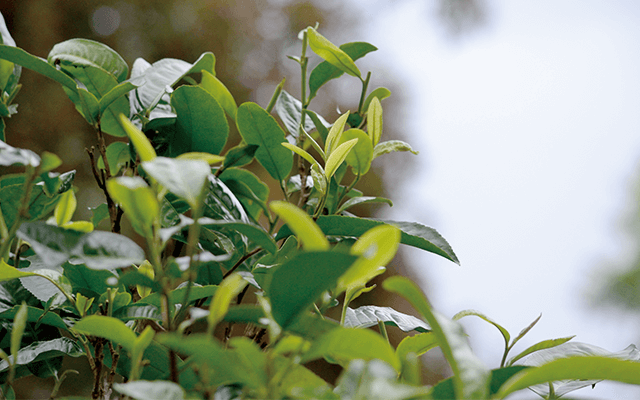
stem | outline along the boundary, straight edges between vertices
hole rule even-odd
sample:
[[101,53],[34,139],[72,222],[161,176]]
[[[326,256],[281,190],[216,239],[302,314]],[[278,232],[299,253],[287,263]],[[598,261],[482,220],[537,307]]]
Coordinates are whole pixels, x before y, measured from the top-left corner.
[[237,261],[231,269],[224,274],[223,279],[226,278],[231,274],[245,261],[249,258],[261,251],[263,250],[260,247],[255,249],[249,253],[245,254],[241,259]]
[[283,80],[277,85],[274,93],[266,109],[267,112],[270,113],[275,105],[281,93],[286,79],[284,77]]
[[362,83],[363,83],[361,95],[359,103],[358,112],[358,114],[362,115],[363,111],[362,109],[365,101],[366,95],[367,90],[371,75],[371,72],[369,71],[366,78]]
[[380,332],[380,333],[387,342],[387,343],[391,343],[389,341],[388,333],[387,333],[385,325],[383,321],[379,320],[378,321],[378,328]]
[[[300,123],[298,127],[297,144],[298,147],[302,148],[305,136],[303,129],[305,125],[306,116],[306,112],[309,102],[306,97],[307,79],[307,73],[308,59],[306,56],[306,51],[308,44],[307,32],[304,30],[302,49],[300,60],[301,70],[301,100],[302,106],[300,118]],[[300,196],[298,202],[298,206],[301,207],[305,204],[309,195],[306,189],[307,168],[306,168],[304,159],[298,155],[296,155],[299,175],[301,179],[301,185]]]
[[79,372],[75,370],[65,370],[60,377],[61,378],[56,378],[56,382],[52,391],[50,395],[50,399],[52,400],[55,398],[60,387],[69,373],[73,373],[79,376]]

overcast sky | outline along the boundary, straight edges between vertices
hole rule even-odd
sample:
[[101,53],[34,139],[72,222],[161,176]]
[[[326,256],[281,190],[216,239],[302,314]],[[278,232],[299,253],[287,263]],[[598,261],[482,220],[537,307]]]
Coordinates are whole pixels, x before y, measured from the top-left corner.
[[[417,220],[438,229],[454,248],[463,266],[459,266],[420,251],[411,252],[414,265],[424,271],[424,286],[436,308],[450,316],[463,309],[474,308],[495,319],[515,335],[542,312],[542,320],[522,342],[521,350],[539,340],[577,335],[574,340],[594,344],[612,351],[619,351],[640,338],[639,322],[616,314],[593,313],[585,304],[591,276],[604,263],[630,256],[630,248],[625,247],[620,222],[632,196],[631,187],[640,163],[640,3],[635,1],[524,1],[488,0],[488,22],[482,29],[461,40],[450,40],[434,19],[433,1],[375,2],[376,15],[368,23],[367,38],[380,49],[367,58],[384,63],[400,76],[412,99],[405,125],[415,134],[411,143],[420,150],[421,174],[412,176],[412,189],[397,200],[393,216],[407,220]],[[477,319],[464,322],[478,355],[492,368],[499,364],[502,339],[496,329]],[[586,389],[574,393],[581,398],[640,398],[640,390],[620,384],[600,384],[594,390]],[[520,398],[536,398],[523,392]]]

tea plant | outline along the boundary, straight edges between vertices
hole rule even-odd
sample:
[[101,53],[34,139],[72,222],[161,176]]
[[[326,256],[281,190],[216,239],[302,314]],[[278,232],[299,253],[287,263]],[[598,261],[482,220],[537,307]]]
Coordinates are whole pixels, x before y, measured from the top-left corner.
[[[635,346],[615,356],[589,345],[568,342],[571,338],[543,341],[508,359],[509,353],[538,320],[513,339],[507,330],[479,312],[466,310],[449,319],[434,311],[418,287],[404,277],[391,277],[382,287],[407,299],[423,319],[373,305],[351,308],[349,303],[375,286],[367,286],[394,256],[400,244],[416,247],[459,263],[451,247],[435,230],[415,222],[384,221],[357,217],[347,210],[361,203],[392,203],[388,199],[367,195],[354,187],[379,156],[398,151],[417,153],[404,141],[383,139],[383,100],[391,94],[386,88],[369,89],[370,72],[364,76],[354,61],[377,49],[369,43],[357,42],[335,46],[311,26],[300,33],[302,54],[290,58],[300,66],[302,87],[299,99],[283,90],[283,80],[266,107],[250,102],[239,105],[215,74],[215,55],[205,52],[193,63],[168,58],[151,63],[137,58],[131,69],[114,50],[91,40],[73,39],[55,45],[45,60],[16,47],[2,20],[0,54],[0,118],[15,117],[21,68],[27,68],[57,81],[96,135],[96,145],[88,151],[92,171],[106,202],[93,210],[92,221],[73,221],[76,203],[73,185],[75,171],[54,172],[63,164],[59,157],[46,152],[40,155],[7,145],[1,120],[0,165],[22,169],[0,177],[0,259],[1,387],[3,398],[13,398],[15,380],[28,375],[55,378],[54,397],[71,370],[62,371],[62,356],[86,358],[93,373],[92,399],[121,395],[137,398],[205,398],[500,399],[527,387],[548,398],[556,398],[573,389],[605,379],[640,384],[640,366]],[[457,319],[475,315],[498,327],[506,346],[501,364],[491,371],[475,356]],[[361,86],[359,107],[330,122],[309,109],[324,83],[345,75]],[[439,346],[454,374],[433,387],[422,385],[418,357]],[[335,385],[326,382],[304,365],[320,358],[345,368]],[[277,195],[245,166],[256,160],[281,190]],[[409,333],[395,349],[387,339],[387,324]],[[235,124],[243,141],[225,151],[231,123]],[[135,233],[135,241],[121,233],[123,215]],[[324,59],[309,72],[309,50]],[[332,307],[341,307],[339,322],[325,316]],[[103,219],[109,219],[110,232],[94,229]]]

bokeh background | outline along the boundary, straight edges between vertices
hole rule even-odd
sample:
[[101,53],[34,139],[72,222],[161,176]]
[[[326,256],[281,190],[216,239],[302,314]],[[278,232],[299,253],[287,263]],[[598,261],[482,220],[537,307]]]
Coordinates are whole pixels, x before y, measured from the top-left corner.
[[[449,240],[462,262],[460,267],[427,253],[404,250],[390,270],[415,277],[438,310],[450,316],[463,309],[474,308],[494,318],[514,334],[542,313],[543,318],[515,351],[543,339],[577,335],[577,339],[615,352],[640,341],[638,310],[640,306],[640,215],[638,211],[638,161],[640,157],[640,48],[640,4],[633,0],[599,1],[414,0],[318,1],[276,0],[261,1],[169,0],[2,0],[0,9],[18,46],[43,58],[56,43],[76,37],[98,40],[117,50],[130,65],[139,56],[151,62],[168,57],[194,62],[202,52],[212,51],[217,57],[216,72],[239,102],[254,101],[265,107],[277,83],[286,76],[285,89],[294,95],[300,93],[297,64],[285,56],[300,54],[299,30],[319,22],[321,32],[335,43],[366,40],[380,49],[357,62],[361,70],[373,72],[371,87],[386,86],[393,95],[384,101],[386,138],[406,139],[421,155],[395,154],[376,159],[374,173],[359,187],[392,198],[394,208],[361,208],[358,213],[419,222],[435,227]],[[24,69],[17,115],[7,121],[7,141],[15,146],[57,153],[64,161],[63,170],[77,169],[79,209],[76,218],[89,218],[88,208],[103,202],[88,166],[85,148],[95,144],[94,135],[57,84]],[[341,110],[357,108],[359,82],[346,78],[329,83],[310,107],[332,122]],[[502,343],[498,331],[480,321],[464,321],[476,353],[492,368],[499,363]],[[606,383],[574,393],[576,398],[640,399],[640,390],[620,384]],[[424,361],[432,379],[447,372],[437,355],[428,355]],[[396,302],[377,288],[363,303]],[[536,398],[532,393],[523,392],[513,398]],[[239,140],[237,134],[230,139],[231,146]]]

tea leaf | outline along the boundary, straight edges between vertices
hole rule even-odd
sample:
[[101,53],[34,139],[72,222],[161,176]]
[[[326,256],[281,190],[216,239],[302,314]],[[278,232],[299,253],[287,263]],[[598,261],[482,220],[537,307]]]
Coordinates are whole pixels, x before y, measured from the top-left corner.
[[565,343],[576,337],[574,336],[556,339],[544,340],[533,345],[529,347],[520,353],[509,360],[506,364],[509,366],[526,356],[540,350],[549,349],[560,345]]
[[344,202],[336,212],[336,214],[340,214],[344,211],[351,207],[361,204],[374,203],[385,203],[392,207],[393,205],[392,201],[386,198],[380,197],[361,196],[359,197],[355,197],[348,200]]
[[286,141],[284,133],[273,117],[255,103],[244,103],[238,109],[236,120],[237,125],[240,133],[246,143],[260,146],[254,155],[258,161],[274,179],[281,181],[285,179],[289,174],[293,165],[293,157],[290,151],[282,147],[280,144]]
[[355,138],[345,142],[341,144],[334,150],[331,153],[328,157],[325,167],[325,174],[328,180],[330,179],[338,168],[345,160],[349,154],[349,153],[356,145],[359,139]]
[[53,80],[59,83],[69,90],[73,93],[77,93],[77,86],[75,81],[70,77],[52,65],[48,63],[43,59],[30,54],[22,49],[4,44],[0,45],[0,59],[7,60],[32,70]]
[[309,45],[314,52],[332,65],[346,73],[355,77],[361,77],[361,73],[349,55],[321,35],[312,27],[308,27],[306,30],[308,37]]
[[389,307],[370,306],[363,306],[353,309],[348,307],[346,311],[346,317],[344,323],[344,327],[365,328],[376,326],[380,320],[387,325],[395,326],[405,332],[415,331],[420,332],[429,332],[430,328],[428,324],[413,316],[399,312]]
[[236,119],[237,105],[232,95],[224,84],[213,74],[206,70],[202,70],[202,79],[200,85],[203,88],[213,96],[217,102],[234,121]]
[[183,400],[185,397],[185,392],[183,388],[176,383],[169,381],[152,381],[136,380],[125,383],[114,383],[113,388],[118,392],[126,396],[139,400],[155,400],[160,399]]
[[177,159],[172,159],[164,157],[157,157],[152,161],[143,162],[142,166],[146,172],[173,193],[187,201],[192,208],[197,207],[200,197],[207,182],[207,178],[211,174],[209,166],[206,162],[199,160]]
[[156,196],[153,191],[141,177],[128,177],[124,176],[122,177],[114,178],[107,181],[107,188],[113,200],[121,205],[131,223],[134,230],[144,237],[151,238],[153,235],[152,227],[155,219],[159,212],[159,205]]
[[416,155],[420,152],[415,150],[407,143],[400,140],[391,140],[378,143],[373,150],[373,159],[374,159],[381,155],[393,152],[402,151],[408,151]]
[[150,161],[156,158],[156,153],[149,140],[140,129],[135,126],[128,118],[121,114],[119,120],[122,127],[133,144],[142,162]]
[[80,320],[72,326],[73,331],[87,335],[99,337],[107,339],[119,344],[128,351],[132,351],[137,338],[135,333],[121,321],[115,318],[98,315],[91,315]]
[[280,201],[274,201],[270,203],[271,209],[282,218],[285,222],[296,235],[299,241],[307,251],[320,251],[329,249],[329,243],[325,236],[310,216],[305,212],[296,206],[286,202]]
[[112,74],[120,82],[124,81],[128,74],[128,66],[121,56],[109,47],[101,43],[86,39],[72,39],[56,44],[48,55],[47,60],[51,64],[55,64],[60,63],[68,65],[87,66],[100,68]]
[[202,88],[194,86],[181,86],[172,93],[171,104],[177,113],[176,132],[170,142],[172,157],[187,152],[205,152],[218,155],[222,150],[227,140],[229,129],[224,112],[213,96]]
[[368,95],[363,104],[363,110],[368,110],[370,105],[370,104],[374,98],[378,99],[380,101],[390,96],[392,94],[391,93],[387,88],[381,87],[374,90]]
[[368,133],[371,139],[373,146],[377,145],[381,137],[383,128],[383,111],[380,102],[377,98],[373,98],[372,102],[369,105],[367,111],[367,127]]
[[348,165],[352,167],[354,175],[363,175],[367,173],[370,168],[372,159],[373,149],[370,138],[365,132],[359,129],[349,129],[343,133],[339,142],[341,144],[353,139],[357,139],[358,140],[354,147],[347,155],[345,159]]
[[[84,350],[72,339],[64,337],[54,339],[45,341],[36,341],[20,349],[14,362],[17,365],[27,365],[37,361],[43,361],[62,356],[79,357],[85,355]],[[9,367],[9,363],[5,360],[0,360],[0,371],[6,371]]]

